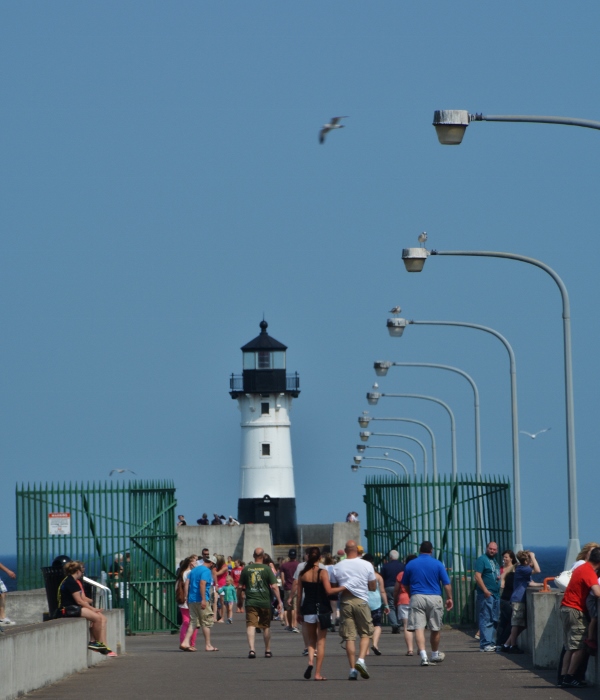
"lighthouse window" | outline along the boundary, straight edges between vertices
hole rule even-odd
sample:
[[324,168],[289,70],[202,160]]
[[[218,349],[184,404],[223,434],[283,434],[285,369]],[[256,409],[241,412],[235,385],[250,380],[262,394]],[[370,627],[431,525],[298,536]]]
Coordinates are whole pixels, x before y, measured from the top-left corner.
[[273,365],[273,369],[285,369],[285,352],[281,351],[274,351],[272,354]]
[[270,444],[268,443],[262,443],[261,446],[261,452],[262,456],[270,456]]
[[271,359],[269,351],[258,351],[258,369],[270,369],[271,367],[270,361]]
[[261,405],[261,415],[268,415],[269,413],[269,403],[267,402],[262,402]]

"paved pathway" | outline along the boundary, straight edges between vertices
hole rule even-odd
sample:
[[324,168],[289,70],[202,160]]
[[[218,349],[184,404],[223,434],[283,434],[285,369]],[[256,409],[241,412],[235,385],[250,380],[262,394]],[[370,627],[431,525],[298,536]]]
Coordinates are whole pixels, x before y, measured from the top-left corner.
[[554,687],[556,672],[532,670],[529,655],[516,657],[480,653],[475,639],[458,630],[443,631],[441,648],[447,655],[443,664],[421,668],[417,657],[406,657],[403,637],[384,630],[380,643],[381,657],[368,656],[368,665],[372,679],[349,682],[346,658],[337,634],[328,635],[324,672],[328,682],[305,681],[302,676],[306,666],[301,635],[285,632],[279,623],[274,623],[271,660],[263,657],[262,637],[257,636],[257,659],[248,660],[243,615],[236,615],[232,626],[219,624],[214,627],[213,641],[221,650],[215,653],[186,653],[179,651],[177,635],[149,635],[128,638],[126,654],[27,695],[36,700],[114,700],[140,698],[146,700],[194,697],[240,697],[279,696],[280,700],[307,699],[307,690],[312,698],[349,698],[369,696],[374,699],[409,696],[425,700],[435,698],[469,700],[552,700],[576,696],[589,699],[597,697],[597,689],[569,691]]

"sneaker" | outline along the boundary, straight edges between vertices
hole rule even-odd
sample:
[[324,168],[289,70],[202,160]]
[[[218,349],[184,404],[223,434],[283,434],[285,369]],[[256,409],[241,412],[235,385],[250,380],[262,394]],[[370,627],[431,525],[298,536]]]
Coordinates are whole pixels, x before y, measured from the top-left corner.
[[15,625],[16,623],[8,618],[9,617],[4,617],[6,618],[0,619],[0,624],[7,625],[5,626]]
[[437,656],[432,655],[431,659],[431,663],[441,663],[445,658],[445,653],[441,652],[438,652]]
[[292,627],[294,628],[290,628],[290,630],[291,632],[299,634],[300,632],[298,628],[296,627]]
[[577,688],[582,688],[587,687],[587,683],[585,681],[581,681],[577,679],[571,675],[564,675],[562,682],[562,687]]
[[105,650],[105,646],[98,642],[94,641],[88,643],[87,648],[90,650],[100,652],[104,652]]
[[364,662],[357,661],[354,668],[358,671],[363,678],[366,679],[370,678],[366,665]]
[[399,634],[400,632],[400,628],[397,626],[393,627],[392,626],[391,634]]
[[308,656],[308,648],[305,648],[302,653],[303,656]]
[[292,632],[294,628],[290,626],[285,626],[285,631]]
[[111,651],[105,655],[108,657],[113,657],[113,658],[118,656],[116,652]]
[[430,663],[427,657],[423,658],[421,658],[420,666],[429,666],[430,664]]
[[517,646],[511,646],[508,652],[508,653],[513,654],[524,654],[525,652]]
[[489,645],[485,647],[480,649],[481,652],[487,652],[485,653],[495,652],[496,650],[496,646],[494,645]]
[[232,618],[228,618],[227,620],[227,624],[232,624],[233,621]]
[[352,669],[349,674],[348,680],[355,681],[358,679],[358,671],[354,669]]

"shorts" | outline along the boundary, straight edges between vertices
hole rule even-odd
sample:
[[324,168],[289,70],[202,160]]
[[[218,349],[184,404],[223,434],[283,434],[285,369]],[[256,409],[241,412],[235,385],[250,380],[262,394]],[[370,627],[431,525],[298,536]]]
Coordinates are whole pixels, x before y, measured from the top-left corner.
[[2,579],[0,577],[0,594],[3,594],[8,592],[7,588]]
[[527,627],[526,603],[522,602],[512,602],[511,605],[512,610],[511,617],[511,626]]
[[371,612],[367,602],[360,598],[351,595],[347,595],[341,598],[340,607],[340,622],[339,635],[346,641],[351,641],[355,640],[357,636],[361,638],[373,636],[373,625],[371,617]]
[[211,606],[207,600],[204,610],[201,603],[189,602],[188,605],[190,616],[190,623],[195,627],[204,627],[209,628],[214,625],[214,614]]
[[290,611],[294,609],[296,598],[297,600],[297,596],[295,593],[292,597],[292,589],[285,591],[284,606],[285,610]]
[[382,625],[382,610],[380,607],[379,609],[371,610],[371,612],[372,622],[374,627],[381,627]]
[[409,610],[409,605],[407,604],[397,605],[397,616],[398,620],[408,620]]
[[585,648],[584,640],[587,635],[587,624],[583,612],[573,608],[561,606],[560,611],[561,620],[563,628],[563,642],[564,646],[567,651],[574,651]]
[[316,624],[318,621],[318,616],[315,614],[307,614],[309,615],[304,615],[303,618],[304,622],[311,624]]
[[422,629],[429,628],[430,631],[438,631],[441,629],[443,614],[443,606],[442,597],[438,595],[415,594],[411,597],[408,615],[408,630],[413,631],[417,629]]
[[265,629],[270,628],[271,616],[271,608],[261,608],[253,606],[246,606],[246,627],[253,627],[261,629]]

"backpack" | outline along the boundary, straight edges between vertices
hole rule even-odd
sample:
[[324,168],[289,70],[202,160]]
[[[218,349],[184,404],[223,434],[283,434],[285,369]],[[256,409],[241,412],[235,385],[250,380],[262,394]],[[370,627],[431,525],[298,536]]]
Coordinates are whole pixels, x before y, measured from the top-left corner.
[[179,578],[176,583],[175,595],[177,604],[182,605],[186,603],[185,588],[185,583],[183,578]]

